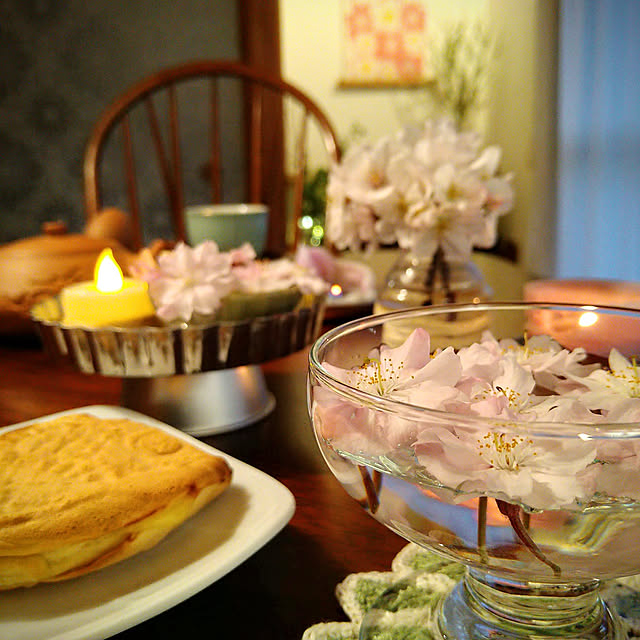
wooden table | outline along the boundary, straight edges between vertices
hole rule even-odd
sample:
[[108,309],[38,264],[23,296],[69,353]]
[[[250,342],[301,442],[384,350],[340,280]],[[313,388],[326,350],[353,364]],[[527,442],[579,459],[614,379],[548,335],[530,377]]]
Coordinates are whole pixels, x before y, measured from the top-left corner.
[[[282,482],[295,495],[296,511],[290,522],[280,533],[240,566],[204,590],[169,610],[116,636],[120,640],[148,637],[159,639],[178,638],[299,639],[306,628],[317,622],[346,619],[334,596],[334,587],[351,572],[389,570],[392,558],[406,543],[365,513],[346,493],[327,469],[316,445],[307,413],[305,389],[307,350],[263,365],[266,383],[278,402],[274,412],[259,423],[230,433],[204,438],[207,443],[263,471]],[[65,410],[93,404],[119,405],[121,381],[115,378],[84,375],[69,366],[52,361],[35,338],[20,339],[4,337],[0,342],[0,426],[7,425]]]

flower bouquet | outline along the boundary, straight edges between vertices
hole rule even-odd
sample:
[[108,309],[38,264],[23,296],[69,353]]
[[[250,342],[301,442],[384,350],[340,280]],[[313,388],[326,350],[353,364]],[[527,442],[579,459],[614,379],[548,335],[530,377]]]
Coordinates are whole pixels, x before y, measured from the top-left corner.
[[469,296],[455,295],[461,286],[455,273],[456,266],[469,264],[474,247],[489,248],[496,243],[498,218],[512,209],[514,198],[511,176],[498,173],[502,151],[496,146],[483,147],[480,136],[474,132],[458,130],[450,120],[428,120],[422,125],[406,126],[394,135],[383,137],[375,143],[365,142],[349,147],[340,164],[332,167],[329,174],[327,192],[326,237],[338,250],[396,244],[406,252],[390,275],[387,288],[396,292],[383,292],[380,297],[387,309],[444,302],[460,302],[483,296],[476,290]]

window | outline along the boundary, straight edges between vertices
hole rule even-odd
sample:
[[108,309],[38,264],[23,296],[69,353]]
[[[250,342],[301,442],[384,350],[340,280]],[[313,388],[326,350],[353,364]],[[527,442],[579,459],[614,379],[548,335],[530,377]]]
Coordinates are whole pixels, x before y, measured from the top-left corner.
[[640,40],[640,3],[636,0],[561,0],[560,49],[558,87],[558,157],[556,255],[555,276],[560,277],[607,278],[625,280],[640,280]]

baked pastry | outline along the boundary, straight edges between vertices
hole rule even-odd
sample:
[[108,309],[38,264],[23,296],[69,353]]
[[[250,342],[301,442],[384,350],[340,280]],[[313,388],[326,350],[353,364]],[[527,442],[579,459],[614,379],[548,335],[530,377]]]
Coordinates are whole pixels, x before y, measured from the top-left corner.
[[222,457],[212,455],[164,431],[126,419],[104,419],[83,413],[68,415],[0,434],[0,589],[31,586],[40,582],[58,581],[79,576],[112,564],[154,546],[175,528],[221,493],[231,482],[231,469]]

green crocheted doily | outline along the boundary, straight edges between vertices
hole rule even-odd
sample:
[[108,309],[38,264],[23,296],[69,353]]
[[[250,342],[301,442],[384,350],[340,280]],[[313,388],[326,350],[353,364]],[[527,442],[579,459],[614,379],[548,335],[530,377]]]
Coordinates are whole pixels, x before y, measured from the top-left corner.
[[[389,572],[372,572],[352,574],[336,586],[337,599],[349,620],[345,622],[324,622],[313,625],[304,632],[301,640],[357,640],[361,622],[365,613],[369,612],[374,623],[369,633],[370,640],[430,640],[434,637],[435,611],[440,600],[447,595],[464,573],[463,565],[445,559],[414,544],[407,544],[394,559]],[[640,640],[640,575],[612,581],[603,589],[603,595],[608,604],[617,611],[627,628],[630,640]]]

